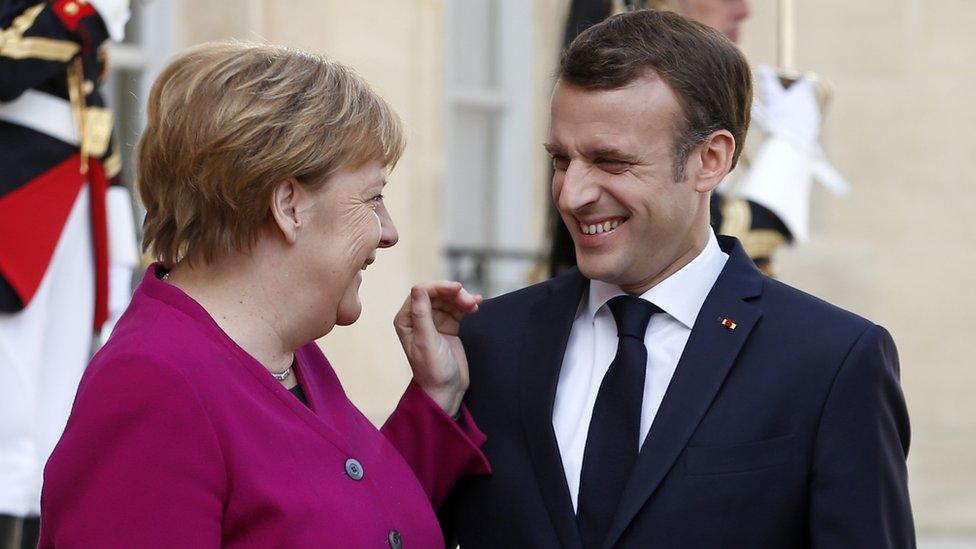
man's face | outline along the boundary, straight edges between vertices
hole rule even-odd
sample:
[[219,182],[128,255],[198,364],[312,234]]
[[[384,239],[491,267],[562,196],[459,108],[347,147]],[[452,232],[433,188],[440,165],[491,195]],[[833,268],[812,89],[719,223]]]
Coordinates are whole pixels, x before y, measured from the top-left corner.
[[750,16],[750,6],[748,0],[678,0],[678,4],[683,15],[709,26],[723,33],[733,42],[738,42],[742,22]]
[[553,159],[554,173],[552,187],[554,201],[573,238],[579,267],[585,276],[618,285],[630,293],[641,293],[675,271],[697,253],[707,237],[708,223],[708,193],[696,191],[694,162],[685,163],[689,170],[685,181],[675,182],[673,175],[673,147],[677,124],[682,118],[682,111],[677,98],[669,86],[652,72],[618,90],[586,90],[561,80],[557,84],[552,97],[550,134],[546,147]]

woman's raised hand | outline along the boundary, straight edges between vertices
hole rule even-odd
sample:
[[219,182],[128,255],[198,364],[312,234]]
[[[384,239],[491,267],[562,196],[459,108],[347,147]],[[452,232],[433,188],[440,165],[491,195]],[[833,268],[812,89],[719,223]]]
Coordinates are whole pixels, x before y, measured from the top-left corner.
[[453,281],[437,281],[415,285],[394,319],[394,326],[413,372],[414,379],[427,394],[448,414],[453,416],[457,413],[469,382],[468,365],[458,333],[461,318],[466,314],[476,313],[483,300],[482,295],[472,295],[464,289],[461,283]]

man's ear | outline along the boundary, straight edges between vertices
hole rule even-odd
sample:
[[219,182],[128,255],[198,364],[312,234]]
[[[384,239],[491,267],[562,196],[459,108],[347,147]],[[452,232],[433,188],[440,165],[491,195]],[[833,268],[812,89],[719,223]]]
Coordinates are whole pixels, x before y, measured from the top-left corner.
[[299,203],[305,195],[304,190],[295,178],[289,178],[278,183],[273,189],[270,206],[273,219],[288,244],[294,244],[302,222],[299,217]]
[[723,129],[712,133],[695,151],[699,156],[700,165],[695,182],[695,190],[702,193],[712,191],[725,177],[731,169],[732,161],[736,147],[735,139],[729,131]]

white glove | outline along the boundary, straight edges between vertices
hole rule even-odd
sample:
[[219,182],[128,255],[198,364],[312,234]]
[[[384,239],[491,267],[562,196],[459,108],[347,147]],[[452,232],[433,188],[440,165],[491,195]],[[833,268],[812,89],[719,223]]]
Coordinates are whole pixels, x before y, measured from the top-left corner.
[[101,17],[113,41],[120,42],[124,37],[124,28],[130,17],[129,0],[88,0]]
[[821,112],[812,85],[808,80],[801,78],[784,90],[777,74],[768,66],[762,65],[757,68],[757,75],[759,82],[760,100],[753,108],[753,115],[767,133],[780,138],[798,149],[800,153],[810,154],[816,148],[821,126]]
[[760,89],[759,98],[753,103],[752,116],[754,122],[766,135],[766,139],[734,194],[757,203],[769,209],[784,223],[796,242],[801,243],[807,240],[809,232],[809,206],[811,186],[814,178],[835,194],[846,195],[850,187],[840,174],[829,164],[817,142],[821,126],[821,115],[811,82],[801,78],[785,90],[775,72],[767,66],[759,66],[756,71]]
[[803,154],[785,140],[775,136],[769,136],[759,151],[735,194],[765,207],[774,213],[784,224],[790,232],[795,242],[802,243],[807,240],[809,229],[809,203],[812,180],[813,157],[809,154]]

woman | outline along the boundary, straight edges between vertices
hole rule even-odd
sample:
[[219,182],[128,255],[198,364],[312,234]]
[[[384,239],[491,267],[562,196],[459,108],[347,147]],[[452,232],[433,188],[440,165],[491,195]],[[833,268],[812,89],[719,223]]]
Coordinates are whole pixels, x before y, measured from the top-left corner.
[[415,287],[395,322],[415,376],[381,434],[345,396],[332,368],[313,341],[337,326],[352,324],[362,311],[358,295],[361,271],[374,261],[378,249],[395,245],[398,234],[383,203],[384,176],[403,150],[400,122],[387,104],[346,67],[312,54],[267,45],[207,44],[180,55],[156,80],[148,102],[148,125],[138,147],[140,193],[147,210],[143,245],[159,259],[148,271],[108,343],[93,359],[82,381],[67,428],[46,468],[42,500],[41,547],[444,547],[434,510],[458,477],[489,471],[479,447],[484,438],[460,404],[468,376],[456,335],[458,317],[476,310],[481,297],[468,295],[456,282]]

